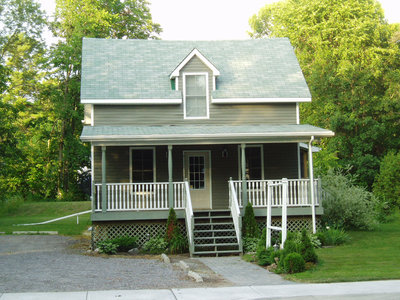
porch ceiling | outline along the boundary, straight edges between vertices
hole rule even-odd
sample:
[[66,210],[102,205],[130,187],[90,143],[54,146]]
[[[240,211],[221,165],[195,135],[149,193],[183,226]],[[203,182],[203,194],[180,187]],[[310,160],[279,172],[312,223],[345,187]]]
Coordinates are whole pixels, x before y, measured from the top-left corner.
[[332,131],[305,124],[300,125],[242,125],[238,126],[230,125],[223,126],[219,125],[194,125],[180,126],[176,125],[162,126],[84,126],[81,136],[82,142],[91,142],[96,145],[165,145],[169,144],[176,145],[203,144],[228,144],[251,143],[304,142],[309,141],[311,136],[317,138],[326,137],[330,137],[334,135]]

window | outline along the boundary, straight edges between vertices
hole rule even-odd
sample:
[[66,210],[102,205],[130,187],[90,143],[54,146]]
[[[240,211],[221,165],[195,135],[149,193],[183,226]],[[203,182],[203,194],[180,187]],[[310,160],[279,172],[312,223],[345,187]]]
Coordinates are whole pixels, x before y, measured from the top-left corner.
[[185,90],[185,95],[184,112],[185,118],[208,118],[208,109],[207,90],[208,92],[207,83],[207,74],[190,75],[184,74]]
[[196,190],[205,188],[205,160],[204,156],[189,156],[189,180],[190,188]]
[[131,149],[131,181],[135,183],[136,182],[153,182],[155,178],[154,173],[154,149]]
[[[263,178],[263,165],[262,146],[247,146],[245,150],[246,170],[246,179],[249,180],[262,180]],[[239,166],[241,166],[241,156],[239,156]],[[240,171],[240,178],[241,176],[241,169]]]

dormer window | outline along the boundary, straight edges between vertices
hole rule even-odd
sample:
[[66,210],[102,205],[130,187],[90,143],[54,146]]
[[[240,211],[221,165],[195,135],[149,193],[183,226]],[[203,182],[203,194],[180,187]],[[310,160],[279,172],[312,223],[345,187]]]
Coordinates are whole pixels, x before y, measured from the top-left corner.
[[209,118],[208,84],[208,73],[183,73],[183,82],[184,90],[183,88],[184,100],[184,115],[185,119],[200,119]]

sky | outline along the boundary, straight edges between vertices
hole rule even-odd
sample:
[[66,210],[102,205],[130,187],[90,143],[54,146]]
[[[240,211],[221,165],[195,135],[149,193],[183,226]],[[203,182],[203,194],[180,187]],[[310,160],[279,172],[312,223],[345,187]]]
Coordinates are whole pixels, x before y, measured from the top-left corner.
[[[276,2],[275,0],[148,0],[150,3],[150,10],[154,22],[159,23],[163,29],[160,38],[166,40],[218,40],[241,39],[249,38],[247,31],[251,31],[248,24],[249,17],[258,12],[260,8],[269,3]],[[379,0],[385,12],[385,16],[389,23],[400,23],[400,0]],[[53,13],[55,5],[53,0],[38,0],[50,16]]]

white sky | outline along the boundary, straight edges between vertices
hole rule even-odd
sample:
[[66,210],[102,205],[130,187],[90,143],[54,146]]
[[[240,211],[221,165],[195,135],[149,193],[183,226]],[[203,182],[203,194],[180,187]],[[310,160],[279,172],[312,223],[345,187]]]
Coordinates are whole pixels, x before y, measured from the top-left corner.
[[[277,2],[274,0],[148,0],[150,3],[150,10],[154,21],[160,24],[163,29],[160,37],[165,40],[201,40],[244,39],[249,38],[247,33],[250,29],[248,23],[249,18],[254,14],[258,12],[261,7],[268,3]],[[387,19],[390,23],[400,23],[400,0],[380,0]],[[38,0],[50,16],[53,13],[55,5],[53,0]]]

